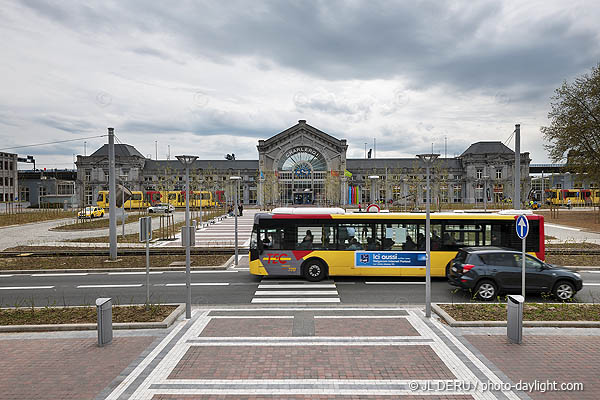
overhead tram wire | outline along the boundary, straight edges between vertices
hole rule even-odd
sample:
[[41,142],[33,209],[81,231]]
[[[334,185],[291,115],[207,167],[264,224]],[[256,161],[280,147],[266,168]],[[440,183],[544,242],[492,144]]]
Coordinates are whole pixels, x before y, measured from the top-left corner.
[[33,147],[56,144],[71,142],[84,140],[98,138],[105,137],[108,135],[99,135],[97,136],[87,137],[72,139],[57,141],[42,143],[27,145],[20,146],[16,146],[4,148],[0,148],[0,151],[10,150],[17,149]]
[[510,143],[513,138],[516,131],[517,130],[513,130],[513,131],[509,136],[504,143],[507,146],[509,146]]

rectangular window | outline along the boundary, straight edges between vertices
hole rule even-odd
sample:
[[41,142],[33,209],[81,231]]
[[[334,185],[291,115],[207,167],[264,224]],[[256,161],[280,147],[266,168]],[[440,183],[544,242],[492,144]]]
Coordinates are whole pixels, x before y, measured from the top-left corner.
[[496,179],[502,179],[502,169],[496,169],[495,173]]
[[340,250],[381,250],[381,236],[378,234],[377,229],[379,225],[375,223],[360,223],[343,223],[338,226],[337,248]]
[[21,187],[20,190],[20,200],[25,202],[29,201],[29,188],[27,187]]
[[259,242],[264,250],[293,250],[295,247],[296,230],[294,226],[285,226],[287,227],[261,228],[259,232]]
[[70,182],[66,182],[68,183],[59,183],[57,189],[58,189],[58,193],[56,194],[63,195],[70,195],[74,194],[74,183]]
[[483,169],[477,169],[476,172],[476,178],[478,179],[482,179],[483,175]]

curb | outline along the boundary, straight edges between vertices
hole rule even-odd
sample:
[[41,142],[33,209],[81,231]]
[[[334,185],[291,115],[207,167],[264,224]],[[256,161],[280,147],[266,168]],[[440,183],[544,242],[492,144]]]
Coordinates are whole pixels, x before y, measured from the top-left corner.
[[[55,274],[60,273],[99,273],[122,272],[146,272],[145,268],[101,268],[96,269],[58,269],[36,270],[0,270],[0,275],[7,274],[40,274],[51,273]],[[191,271],[198,270],[227,270],[227,262],[220,266],[208,266],[202,267],[203,266],[191,267]],[[159,267],[157,268],[150,268],[150,272],[156,272],[161,271],[165,272],[180,271],[185,271],[186,267]]]
[[[231,256],[230,257],[223,265],[225,268],[226,269],[234,268],[232,267],[234,264],[235,254]],[[239,258],[239,253],[238,256]]]
[[[83,323],[81,324],[55,324],[33,325],[6,325],[0,326],[0,333],[31,332],[67,331],[74,331],[97,330],[97,323]],[[120,323],[113,323],[112,326],[114,330],[136,329],[165,329],[171,326],[175,320],[185,312],[185,304],[178,304],[178,307],[168,316],[161,322],[142,322]]]
[[561,266],[558,268],[563,268],[572,271],[600,271],[600,266]]
[[[507,321],[457,321],[447,313],[436,303],[431,303],[432,310],[451,327],[507,327]],[[543,327],[566,328],[600,328],[600,321],[531,321],[523,320],[523,327]]]

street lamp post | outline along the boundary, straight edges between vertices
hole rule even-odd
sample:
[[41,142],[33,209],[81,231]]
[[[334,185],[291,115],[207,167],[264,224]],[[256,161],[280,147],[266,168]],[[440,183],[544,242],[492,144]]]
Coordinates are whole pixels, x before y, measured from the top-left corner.
[[235,201],[234,206],[235,233],[235,245],[234,264],[236,268],[238,265],[238,202],[239,186],[239,182],[242,178],[239,176],[230,176],[229,180],[235,181],[235,193],[234,197]]
[[484,212],[487,212],[487,182],[489,178],[489,176],[483,176],[484,185],[483,189],[484,203]]
[[120,175],[122,190],[122,237],[124,240],[125,232],[125,195],[124,197],[125,191],[125,180],[127,179],[127,175]]
[[371,203],[374,204],[378,203],[378,189],[377,184],[379,178],[381,178],[377,175],[372,175],[367,178],[371,179]]
[[189,171],[190,167],[198,157],[189,155],[175,156],[185,166],[186,176],[186,195],[185,228],[187,240],[185,244],[186,254],[186,319],[191,319],[191,285],[190,256],[190,241],[191,237],[190,232],[190,221],[189,202],[190,186]]
[[434,161],[439,157],[439,154],[421,154],[416,156],[425,164],[426,168],[426,231],[425,235],[426,239],[426,307],[425,311],[426,317],[431,317],[431,271],[430,226],[430,169],[433,165]]

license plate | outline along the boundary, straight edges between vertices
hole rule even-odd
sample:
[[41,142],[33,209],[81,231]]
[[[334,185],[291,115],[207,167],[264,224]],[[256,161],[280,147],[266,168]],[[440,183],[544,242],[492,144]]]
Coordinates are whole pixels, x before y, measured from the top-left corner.
[[457,272],[457,268],[455,267],[453,267],[451,268],[453,272]]

